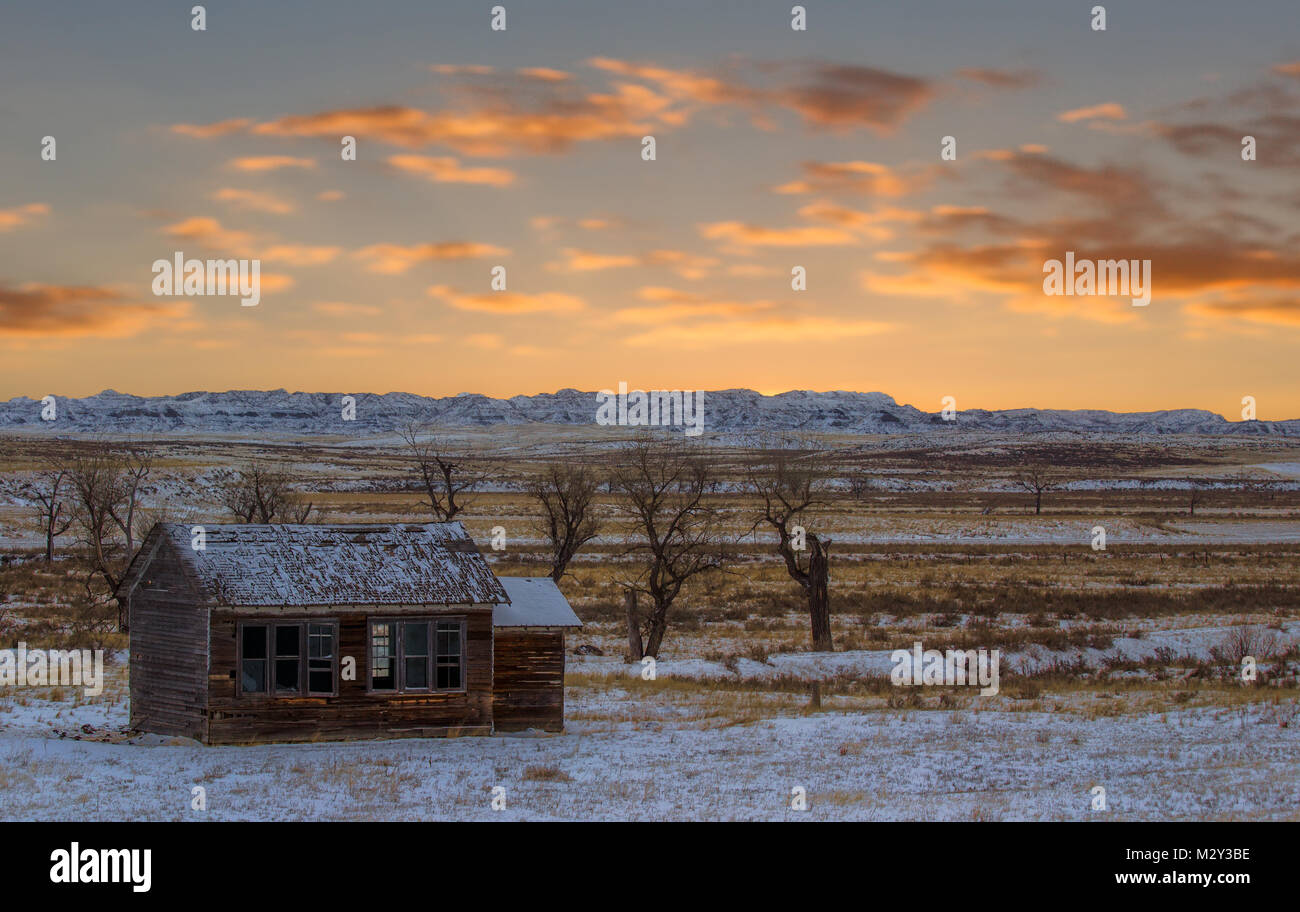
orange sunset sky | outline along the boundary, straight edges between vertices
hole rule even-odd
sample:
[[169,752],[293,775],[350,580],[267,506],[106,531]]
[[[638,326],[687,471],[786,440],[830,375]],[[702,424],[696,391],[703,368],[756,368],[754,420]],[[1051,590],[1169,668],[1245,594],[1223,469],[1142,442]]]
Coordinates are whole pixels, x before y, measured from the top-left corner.
[[[509,3],[506,32],[489,30],[489,3],[209,3],[207,31],[192,31],[187,4],[8,4],[0,15],[0,104],[6,120],[0,155],[0,396],[87,395],[106,388],[142,395],[232,389],[506,395],[608,387],[880,390],[929,411],[951,394],[962,408],[1207,408],[1236,419],[1243,395],[1256,397],[1260,419],[1300,418],[1296,349],[1300,339],[1300,35],[1288,2],[1112,4],[1106,32],[1091,30],[1087,3],[808,4],[808,31],[790,30],[790,3]],[[235,297],[154,297],[151,264],[180,250],[188,257],[261,259],[262,303],[245,309]],[[1070,251],[1080,258],[1151,259],[1153,296],[1145,309],[1124,298],[1044,296],[1042,263]],[[342,136],[357,137],[357,161],[341,160]],[[490,289],[492,267],[506,267],[507,291]],[[807,291],[791,290],[792,267],[807,269]],[[940,160],[942,137],[956,138],[956,161]],[[1256,137],[1257,160],[1242,160],[1244,135]],[[57,159],[41,160],[44,136],[56,137]],[[644,135],[656,137],[656,160],[642,160]]]

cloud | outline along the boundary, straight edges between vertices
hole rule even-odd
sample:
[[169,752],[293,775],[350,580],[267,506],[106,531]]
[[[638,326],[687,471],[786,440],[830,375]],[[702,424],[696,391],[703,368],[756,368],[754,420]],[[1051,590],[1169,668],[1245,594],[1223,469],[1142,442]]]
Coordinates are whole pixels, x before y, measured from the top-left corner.
[[27,224],[33,217],[47,215],[50,211],[50,207],[43,203],[34,203],[0,210],[0,233],[7,232]]
[[205,139],[223,136],[242,131],[248,128],[252,122],[249,118],[235,118],[205,125],[177,124],[170,127],[172,132],[194,138]]
[[463,167],[455,157],[433,157],[410,154],[388,156],[388,164],[405,173],[414,175],[436,183],[452,183],[483,184],[496,187],[509,186],[515,179],[515,173],[507,169],[483,167]]
[[1276,74],[1296,77],[1300,77],[1300,61],[1294,61],[1275,65],[1271,68],[1272,72]]
[[1151,124],[1151,130],[1183,154],[1198,157],[1217,158],[1227,155],[1239,155],[1243,138],[1248,135],[1256,137],[1257,147],[1257,164],[1262,167],[1279,167],[1292,168],[1300,166],[1300,117],[1285,115],[1263,115],[1250,122],[1235,125],[1210,121]]
[[628,254],[616,255],[602,254],[575,248],[564,248],[562,253],[566,261],[547,264],[548,269],[555,272],[585,272],[638,266],[642,263],[640,257]]
[[[445,90],[450,104],[434,111],[394,103],[289,115],[258,123],[238,117],[207,125],[175,124],[172,131],[205,139],[241,131],[256,136],[336,138],[350,134],[411,150],[438,145],[475,157],[562,153],[580,142],[638,138],[652,131],[684,126],[702,108],[741,108],[762,121],[768,108],[796,111],[808,125],[839,130],[866,126],[886,133],[930,100],[935,91],[927,80],[867,67],[830,64],[734,64],[732,71],[748,70],[749,79],[595,57],[587,63],[611,78],[603,91],[586,90],[562,71],[532,66],[507,73],[476,65],[435,65],[434,71],[453,80]],[[238,161],[261,162],[273,156]]]
[[270,193],[232,188],[222,188],[211,194],[209,198],[215,201],[228,203],[234,208],[241,210],[263,212],[273,214],[288,214],[294,212],[296,207],[292,204],[279,198]]
[[441,75],[489,75],[496,72],[494,67],[486,65],[462,64],[436,64],[429,67],[431,72]]
[[459,310],[505,314],[525,314],[551,312],[564,313],[575,312],[584,309],[586,303],[580,298],[563,293],[549,292],[529,294],[505,291],[482,294],[465,294],[445,285],[435,285],[426,290],[430,296],[439,298],[450,306]]
[[1057,114],[1056,120],[1066,123],[1072,123],[1096,119],[1119,120],[1127,120],[1127,112],[1121,104],[1110,102],[1068,110]]
[[1023,89],[1039,84],[1042,80],[1042,75],[1038,70],[1028,69],[964,68],[959,70],[957,74],[966,79],[996,88],[1007,89]]
[[655,116],[667,107],[667,100],[638,87],[623,86],[614,94],[575,95],[570,98],[552,97],[533,101],[506,93],[469,107],[431,112],[409,107],[390,105],[289,116],[255,126],[251,132],[260,135],[312,137],[355,135],[410,149],[439,144],[478,157],[502,157],[513,154],[550,154],[564,151],[578,142],[645,135],[659,119]]
[[547,270],[562,273],[576,273],[635,267],[667,267],[683,277],[695,279],[703,277],[720,262],[717,258],[691,254],[683,251],[668,249],[655,250],[645,254],[603,254],[576,248],[565,248],[561,251],[566,260],[547,264]]
[[729,86],[718,78],[686,70],[678,70],[647,63],[635,63],[597,56],[586,61],[591,66],[620,76],[634,78],[654,83],[668,95],[676,99],[683,99],[712,104],[723,104],[747,97],[747,92]]
[[835,64],[819,64],[803,69],[796,85],[776,92],[773,99],[798,112],[808,122],[817,126],[838,128],[866,126],[885,133],[890,132],[911,114],[928,104],[935,94],[933,87],[927,80],[863,66]]
[[820,200],[801,207],[798,211],[799,216],[810,220],[826,222],[848,230],[860,233],[874,240],[885,241],[894,238],[895,232],[887,223],[917,222],[923,219],[923,213],[895,207],[884,207],[871,212],[852,209],[824,200]]
[[701,235],[707,239],[726,241],[738,248],[759,247],[796,247],[839,246],[856,244],[860,241],[854,234],[839,228],[812,226],[803,226],[780,228],[768,228],[738,221],[725,221],[697,226]]
[[1018,193],[1041,192],[1068,194],[1092,206],[1110,210],[1124,210],[1130,220],[1140,217],[1155,218],[1165,213],[1165,207],[1159,203],[1155,194],[1160,185],[1141,168],[1105,164],[1094,167],[1081,166],[1037,151],[1026,151],[1022,149],[996,158],[1017,186]]
[[340,248],[331,246],[315,246],[296,244],[274,244],[258,252],[258,257],[266,262],[281,262],[294,266],[310,266],[327,264],[333,261],[340,252]]
[[320,201],[330,202],[337,201],[344,199],[345,195],[342,191],[336,190],[329,190],[320,192],[316,195],[316,199]]
[[267,156],[254,156],[232,159],[227,166],[237,171],[257,173],[289,168],[313,169],[316,165],[315,159],[282,155],[269,155]]
[[471,259],[495,255],[505,255],[510,251],[493,245],[473,242],[442,242],[407,246],[386,243],[370,245],[355,252],[353,256],[366,262],[367,271],[383,274],[402,274],[418,263],[435,261]]
[[1260,325],[1300,328],[1300,294],[1286,297],[1262,298],[1256,295],[1226,295],[1215,299],[1188,304],[1187,311],[1193,315],[1208,318],[1215,321],[1245,322]]
[[252,236],[246,232],[224,228],[217,219],[209,217],[191,217],[163,228],[163,233],[169,237],[181,242],[194,242],[207,249],[228,251],[243,255],[250,247]]
[[527,67],[516,70],[521,75],[530,78],[550,82],[555,82],[568,80],[572,78],[571,74],[560,70],[542,67]]
[[143,302],[131,301],[113,289],[99,286],[58,286],[32,283],[14,288],[0,283],[0,337],[88,337],[118,338],[136,334],[148,328],[157,327],[160,322],[182,316],[189,311],[189,301],[164,298]]
[[782,194],[829,193],[844,194],[855,194],[896,198],[917,190],[929,182],[932,172],[904,176],[885,165],[864,161],[824,162],[806,161],[801,165],[805,178],[775,187],[775,192]]
[[832,342],[855,337],[874,335],[891,331],[894,327],[889,323],[864,320],[848,320],[819,316],[773,316],[716,321],[689,324],[667,324],[624,339],[626,344],[639,347],[656,346],[687,348],[712,348],[725,345],[767,343],[787,344],[791,342],[812,341]]

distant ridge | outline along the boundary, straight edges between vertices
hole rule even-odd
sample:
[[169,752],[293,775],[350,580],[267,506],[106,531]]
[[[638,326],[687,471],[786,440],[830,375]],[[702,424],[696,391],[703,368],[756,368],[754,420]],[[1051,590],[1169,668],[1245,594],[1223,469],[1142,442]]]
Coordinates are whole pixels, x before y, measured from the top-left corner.
[[[565,389],[555,393],[497,399],[473,393],[434,398],[405,393],[372,394],[354,393],[356,420],[341,420],[342,393],[291,393],[281,390],[268,391],[189,392],[173,396],[139,397],[110,390],[84,398],[57,398],[57,422],[41,421],[42,402],[22,396],[0,404],[0,429],[51,432],[126,434],[181,432],[231,434],[258,432],[292,435],[362,436],[389,433],[419,419],[442,427],[483,427],[537,423],[574,426],[595,424],[596,393]],[[821,431],[864,434],[921,434],[978,431],[1020,434],[1075,432],[1082,433],[1300,436],[1300,419],[1281,421],[1232,421],[1207,410],[1184,409],[1131,413],[1090,410],[1015,409],[998,411],[970,410],[958,412],[956,421],[944,421],[938,412],[925,412],[880,393],[792,391],[770,396],[743,389],[705,392],[705,432],[743,433],[766,431]]]

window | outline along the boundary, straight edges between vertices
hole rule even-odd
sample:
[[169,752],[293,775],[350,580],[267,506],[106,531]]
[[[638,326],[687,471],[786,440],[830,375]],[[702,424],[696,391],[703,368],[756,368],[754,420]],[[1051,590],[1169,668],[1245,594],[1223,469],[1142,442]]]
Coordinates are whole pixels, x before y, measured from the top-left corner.
[[375,620],[370,623],[370,690],[378,692],[404,692],[456,691],[464,689],[464,649],[465,623],[463,619],[440,620],[422,619],[403,620]]
[[462,685],[462,621],[438,621],[437,626],[437,649],[436,664],[438,689],[460,689]]
[[393,640],[396,624],[388,622],[376,622],[371,624],[371,690],[397,690],[396,657],[396,645]]
[[423,690],[429,687],[429,631],[430,626],[428,622],[403,622],[404,690]]
[[263,694],[276,696],[331,695],[336,694],[338,623],[331,621],[298,621],[272,624],[241,624],[238,631],[239,652],[239,692],[244,695]]
[[275,692],[292,694],[301,692],[301,625],[295,624],[283,625],[275,625]]
[[267,628],[262,625],[246,625],[241,628],[241,692],[246,693],[266,693]]
[[308,674],[307,689],[309,694],[331,694],[335,692],[334,682],[336,651],[336,626],[329,623],[308,623]]

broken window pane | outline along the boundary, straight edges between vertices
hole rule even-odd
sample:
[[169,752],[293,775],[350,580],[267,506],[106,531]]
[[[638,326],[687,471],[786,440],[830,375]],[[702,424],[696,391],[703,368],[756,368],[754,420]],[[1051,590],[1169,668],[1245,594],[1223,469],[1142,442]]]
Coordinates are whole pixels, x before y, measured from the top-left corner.
[[371,635],[371,690],[395,690],[397,685],[396,678],[396,661],[394,637],[394,624],[390,622],[372,622],[370,627]]

